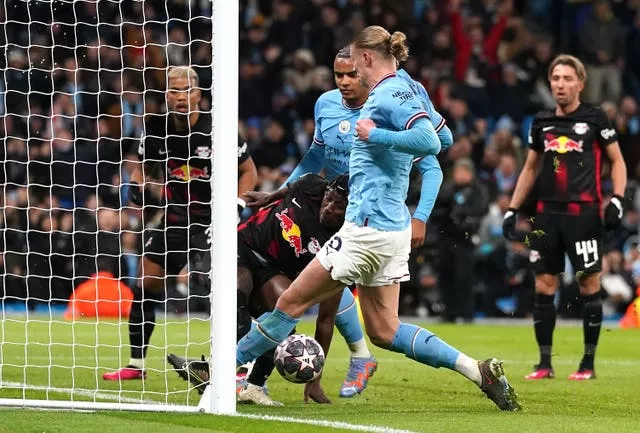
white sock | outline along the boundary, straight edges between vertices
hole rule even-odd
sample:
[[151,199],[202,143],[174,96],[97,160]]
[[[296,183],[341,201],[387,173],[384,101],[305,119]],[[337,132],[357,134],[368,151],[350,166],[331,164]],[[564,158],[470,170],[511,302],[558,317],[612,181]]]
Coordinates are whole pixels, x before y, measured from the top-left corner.
[[455,365],[455,370],[467,378],[475,383],[480,387],[482,383],[482,378],[481,374],[477,360],[475,360],[462,353],[460,353],[456,360]]
[[144,367],[144,359],[142,359],[130,358],[128,365],[142,370]]
[[359,340],[353,343],[349,343],[348,345],[351,352],[351,358],[365,358],[372,357],[364,337]]

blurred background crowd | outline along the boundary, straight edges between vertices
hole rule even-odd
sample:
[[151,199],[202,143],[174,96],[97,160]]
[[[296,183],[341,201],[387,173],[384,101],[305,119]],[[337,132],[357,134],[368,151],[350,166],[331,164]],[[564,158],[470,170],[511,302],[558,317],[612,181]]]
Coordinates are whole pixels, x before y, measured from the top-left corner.
[[[526,317],[532,308],[533,276],[527,269],[528,245],[503,241],[501,223],[527,149],[526,135],[534,113],[554,106],[547,83],[547,67],[555,53],[574,53],[586,63],[589,80],[582,99],[601,105],[617,129],[630,180],[623,227],[608,235],[602,285],[609,295],[605,314],[612,316],[625,309],[640,282],[639,224],[640,192],[637,181],[640,170],[640,0],[392,0],[240,0],[240,126],[260,173],[259,189],[272,191],[284,181],[309,146],[313,132],[313,107],[318,96],[334,87],[332,69],[334,55],[361,28],[374,24],[407,33],[411,55],[404,68],[425,86],[454,135],[455,144],[439,158],[446,178],[428,226],[426,245],[411,256],[412,281],[404,286],[401,313],[468,321],[480,315]],[[0,10],[0,138],[1,229],[0,296],[66,299],[74,286],[101,268],[124,278],[135,278],[140,245],[141,209],[127,208],[128,161],[134,157],[145,113],[163,112],[166,65],[193,64],[205,89],[211,86],[211,28],[207,1],[170,0],[166,2],[107,1],[31,2],[8,0]],[[574,274],[568,266],[557,303],[563,315],[578,315]],[[410,191],[409,206],[417,204],[420,183],[417,172]],[[210,109],[210,99],[205,91],[201,109]],[[604,164],[604,193],[611,192]]]

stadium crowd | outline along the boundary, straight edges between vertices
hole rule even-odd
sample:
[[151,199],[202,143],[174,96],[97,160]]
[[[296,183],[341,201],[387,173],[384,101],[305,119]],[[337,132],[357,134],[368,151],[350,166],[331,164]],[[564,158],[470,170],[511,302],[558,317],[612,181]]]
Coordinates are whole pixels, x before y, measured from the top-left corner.
[[[312,141],[314,101],[333,86],[332,66],[335,53],[366,25],[378,24],[407,33],[412,56],[403,67],[424,85],[454,134],[455,144],[439,158],[446,177],[428,227],[426,245],[412,255],[412,281],[404,286],[401,314],[441,315],[445,304],[458,313],[444,319],[470,320],[475,313],[493,316],[527,316],[532,308],[533,276],[527,269],[528,251],[526,244],[507,243],[502,236],[502,219],[527,149],[527,130],[536,111],[554,106],[547,83],[547,66],[556,52],[574,53],[586,63],[589,79],[584,99],[602,106],[616,126],[630,177],[623,227],[609,235],[602,284],[610,296],[605,315],[623,311],[640,282],[639,222],[640,218],[640,110],[640,1],[514,0],[245,0],[240,2],[240,125],[260,173],[260,190],[272,191],[286,179]],[[163,2],[60,2],[27,4],[9,0],[0,10],[0,88],[0,164],[1,206],[0,297],[66,300],[75,285],[101,269],[123,278],[134,278],[141,245],[141,209],[127,206],[128,161],[134,159],[145,114],[163,111],[166,65],[191,64],[197,70],[202,88],[211,87],[211,28],[207,2],[178,0]],[[576,315],[576,288],[572,271],[566,272],[558,308],[568,316]],[[408,200],[415,206],[420,183],[417,174]],[[210,109],[210,99],[204,91],[201,109]]]

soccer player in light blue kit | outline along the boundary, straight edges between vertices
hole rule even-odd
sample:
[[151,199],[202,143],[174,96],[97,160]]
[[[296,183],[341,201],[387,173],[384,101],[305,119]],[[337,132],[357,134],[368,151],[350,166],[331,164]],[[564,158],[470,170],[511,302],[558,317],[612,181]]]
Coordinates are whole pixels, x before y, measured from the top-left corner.
[[[320,173],[323,169],[328,181],[348,171],[350,153],[354,138],[355,125],[362,107],[368,96],[368,89],[362,85],[350,56],[349,46],[338,51],[334,63],[334,78],[338,88],[324,93],[316,102],[314,111],[315,129],[312,145],[285,183],[292,183],[306,173]],[[377,363],[369,351],[360,325],[354,296],[349,289],[345,287],[336,318],[336,326],[345,339],[351,351],[351,358],[349,370],[340,390],[339,397],[351,397],[363,392],[377,367]],[[422,183],[421,196],[416,210],[411,221],[412,229],[412,247],[417,248],[423,244],[426,230],[426,223],[433,208],[442,180],[442,171],[435,156],[430,155],[417,161],[417,166],[422,175]],[[446,127],[444,118],[436,111],[423,86],[413,80],[404,70],[399,70],[398,75],[409,83],[428,114],[440,139],[443,148],[448,148],[453,142],[451,131]]]
[[500,409],[511,411],[521,409],[517,396],[507,380],[501,362],[494,358],[479,362],[458,351],[427,330],[398,319],[399,283],[408,279],[408,262],[411,238],[410,215],[405,203],[413,158],[437,154],[442,146],[426,112],[406,82],[396,76],[396,61],[404,61],[408,55],[404,33],[396,32],[391,36],[383,27],[371,26],[362,30],[351,45],[351,55],[359,75],[370,92],[356,126],[357,137],[351,150],[349,169],[349,202],[343,227],[325,244],[312,261],[281,296],[274,311],[238,343],[236,358],[238,365],[255,358],[284,340],[295,326],[306,309],[322,300],[343,290],[344,285],[356,283],[360,296],[360,302],[367,334],[375,345],[395,352],[404,353],[407,357],[436,368],[443,367],[459,372],[477,385]]

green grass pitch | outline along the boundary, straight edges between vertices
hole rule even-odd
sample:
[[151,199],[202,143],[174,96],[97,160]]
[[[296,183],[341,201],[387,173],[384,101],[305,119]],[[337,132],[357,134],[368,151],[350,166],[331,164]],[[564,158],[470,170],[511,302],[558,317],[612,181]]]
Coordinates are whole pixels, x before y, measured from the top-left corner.
[[[579,384],[565,379],[576,367],[582,351],[582,332],[580,327],[558,327],[555,335],[553,360],[557,379],[529,383],[522,379],[536,361],[537,353],[531,325],[427,325],[439,336],[470,355],[479,358],[495,356],[505,360],[506,371],[524,406],[522,413],[502,413],[474,386],[456,373],[428,368],[399,355],[373,348],[380,366],[364,394],[352,399],[339,399],[337,393],[348,364],[348,350],[337,333],[324,372],[323,383],[333,405],[302,404],[302,386],[287,383],[276,372],[268,382],[273,397],[285,403],[284,408],[237,407],[241,414],[258,414],[328,421],[338,421],[361,426],[371,426],[415,432],[640,432],[640,331],[604,327],[596,360],[597,379]],[[116,368],[128,361],[128,349],[119,347],[127,338],[127,325],[110,322],[48,322],[47,317],[31,317],[29,323],[19,317],[4,316],[0,328],[1,398],[18,397],[63,399],[90,400],[89,390],[97,390],[101,399],[120,395],[127,399],[161,400],[171,403],[196,405],[199,396],[164,363],[165,350],[196,356],[206,353],[208,326],[203,320],[193,320],[187,325],[179,318],[157,325],[148,356],[151,371],[146,382],[105,383],[100,377],[105,368]],[[0,409],[0,432],[121,432],[132,433],[195,432],[316,433],[350,430],[286,422],[192,414],[109,412],[91,413]],[[313,334],[313,324],[306,322],[299,327],[300,332]],[[26,383],[29,388],[23,391],[11,387]],[[30,344],[24,346],[26,333]],[[80,391],[70,395],[72,388]]]

